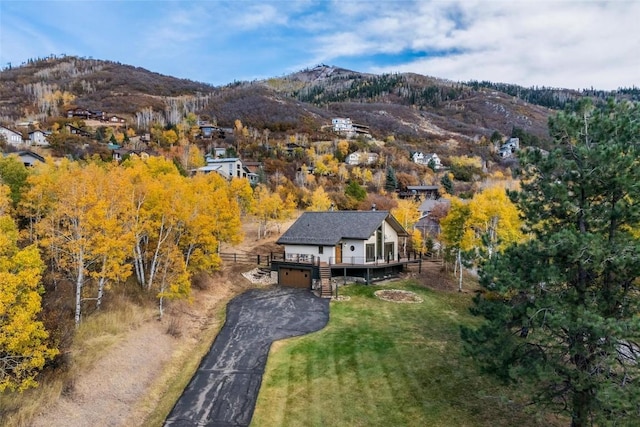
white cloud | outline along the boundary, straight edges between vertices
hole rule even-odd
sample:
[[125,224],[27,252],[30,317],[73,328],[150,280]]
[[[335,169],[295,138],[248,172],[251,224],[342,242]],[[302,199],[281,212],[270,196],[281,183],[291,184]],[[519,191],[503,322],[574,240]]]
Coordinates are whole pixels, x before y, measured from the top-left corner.
[[[639,84],[640,56],[636,50],[640,43],[640,33],[635,22],[640,15],[640,3],[627,1],[600,3],[585,1],[500,1],[420,2],[382,2],[376,14],[366,15],[365,10],[357,11],[358,2],[350,5],[350,18],[357,16],[359,20],[352,30],[342,32],[337,35],[317,37],[314,52],[324,62],[338,61],[357,55],[372,55],[405,52],[408,59],[397,58],[395,65],[382,65],[364,71],[380,72],[409,71],[456,80],[484,79],[530,85],[541,85],[580,88],[593,86],[608,89]],[[439,55],[449,52],[445,58]]]

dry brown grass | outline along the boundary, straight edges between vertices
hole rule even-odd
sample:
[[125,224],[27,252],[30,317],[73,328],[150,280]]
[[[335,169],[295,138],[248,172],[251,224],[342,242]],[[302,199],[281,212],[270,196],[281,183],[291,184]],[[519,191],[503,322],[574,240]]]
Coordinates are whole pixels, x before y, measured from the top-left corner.
[[[62,426],[67,427],[93,425],[134,426],[160,426],[187,384],[224,322],[226,302],[253,285],[241,275],[255,266],[239,264],[225,265],[222,271],[194,278],[192,301],[173,301],[168,304],[164,318],[159,322],[155,305],[131,295],[112,298],[108,310],[88,316],[75,334],[73,346],[65,358],[68,369],[57,371],[42,378],[40,387],[20,395],[0,395],[0,426]],[[245,226],[245,239],[241,244],[224,249],[229,251],[248,252],[277,250],[275,233],[266,239],[256,240],[256,225],[248,222]]]

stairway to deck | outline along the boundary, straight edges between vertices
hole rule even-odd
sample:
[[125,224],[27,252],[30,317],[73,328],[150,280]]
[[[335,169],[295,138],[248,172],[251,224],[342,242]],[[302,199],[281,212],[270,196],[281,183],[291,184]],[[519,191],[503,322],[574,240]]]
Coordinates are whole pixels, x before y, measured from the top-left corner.
[[331,284],[331,269],[329,265],[325,263],[321,263],[319,269],[320,276],[321,282],[320,296],[323,298],[331,298],[333,294]]

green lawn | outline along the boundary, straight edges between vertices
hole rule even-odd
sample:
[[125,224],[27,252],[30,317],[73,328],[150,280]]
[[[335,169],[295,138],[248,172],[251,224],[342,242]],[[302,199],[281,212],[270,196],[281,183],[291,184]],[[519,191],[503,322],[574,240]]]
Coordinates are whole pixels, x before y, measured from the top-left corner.
[[[537,424],[533,415],[525,413],[523,407],[507,400],[504,396],[507,391],[489,378],[479,375],[470,362],[460,354],[459,326],[476,321],[468,312],[471,297],[466,294],[438,292],[419,287],[408,281],[380,286],[351,285],[340,289],[340,293],[352,297],[349,301],[331,303],[330,322],[326,328],[314,334],[275,343],[272,347],[251,426],[521,426],[548,425],[548,422]],[[425,300],[419,304],[403,304],[381,301],[374,296],[373,292],[381,288],[413,290]]]

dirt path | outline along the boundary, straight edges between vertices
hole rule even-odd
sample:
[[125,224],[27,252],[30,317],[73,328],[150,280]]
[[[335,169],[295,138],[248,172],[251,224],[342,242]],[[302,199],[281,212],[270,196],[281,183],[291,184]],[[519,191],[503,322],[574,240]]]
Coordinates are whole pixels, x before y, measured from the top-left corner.
[[109,349],[90,371],[78,377],[70,394],[61,398],[54,407],[34,420],[33,427],[58,426],[72,427],[97,426],[121,426],[128,417],[131,409],[171,356],[176,340],[166,333],[166,326],[152,319],[130,333],[124,341]]
[[[215,309],[220,308],[220,301],[225,301],[247,288],[249,282],[240,274],[253,266],[232,265],[225,268],[225,273],[216,275],[204,290],[194,290],[194,304],[181,303],[173,305],[173,312],[169,308],[165,321],[150,320],[130,332],[117,344],[108,348],[92,368],[76,377],[71,391],[64,395],[54,404],[47,408],[28,425],[36,427],[141,426],[148,414],[136,409],[138,403],[145,399],[154,380],[161,374],[176,351],[190,345],[195,346],[205,323],[209,322]],[[225,247],[224,251],[252,252],[264,247],[272,247],[278,236],[274,235],[256,242],[256,224],[245,224],[245,240],[239,245]],[[167,333],[167,322],[172,315],[179,324],[181,336],[176,339]]]

